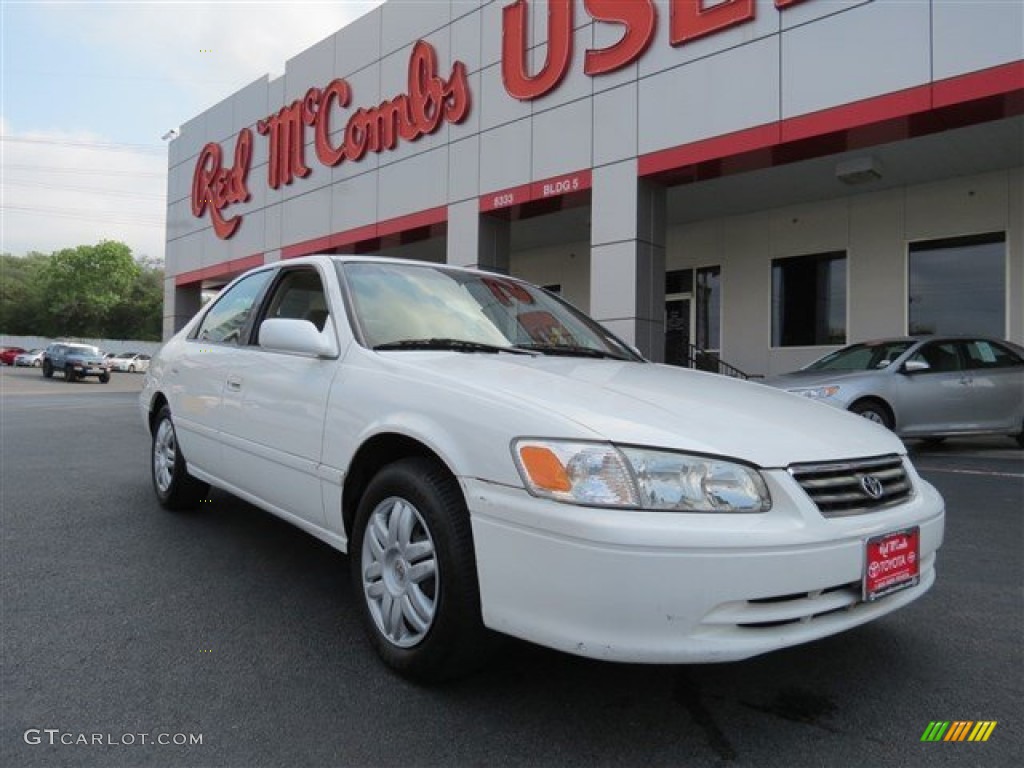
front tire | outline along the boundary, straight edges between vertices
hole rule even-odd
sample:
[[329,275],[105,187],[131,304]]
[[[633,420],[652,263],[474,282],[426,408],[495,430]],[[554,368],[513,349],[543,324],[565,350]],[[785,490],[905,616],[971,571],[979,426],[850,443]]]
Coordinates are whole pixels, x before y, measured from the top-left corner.
[[99,381],[104,384],[108,383],[110,380],[110,374],[108,373],[104,373],[99,376]]
[[67,382],[72,383],[76,381],[76,376],[74,371],[69,368],[65,368],[65,378]]
[[165,405],[159,410],[154,426],[152,439],[151,465],[153,486],[159,503],[165,508],[171,510],[193,509],[208,492],[209,486],[188,474],[187,465],[178,445],[169,407]]
[[852,413],[859,415],[890,430],[894,428],[894,419],[890,411],[886,406],[879,402],[871,400],[863,400],[854,403],[849,409]]
[[489,641],[481,617],[479,591],[469,514],[461,490],[447,469],[434,460],[415,456],[386,466],[373,478],[359,503],[350,544],[352,578],[361,617],[372,645],[385,663],[404,677],[421,682],[437,682],[463,676],[475,670],[486,660]]
[[44,378],[52,378],[53,374],[53,366],[49,361],[45,361],[42,365],[42,371]]

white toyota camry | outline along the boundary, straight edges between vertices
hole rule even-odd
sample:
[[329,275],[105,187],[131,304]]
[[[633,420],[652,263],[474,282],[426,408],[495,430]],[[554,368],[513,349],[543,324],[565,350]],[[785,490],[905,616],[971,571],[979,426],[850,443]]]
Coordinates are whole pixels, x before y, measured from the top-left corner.
[[943,539],[944,505],[936,490],[917,475],[898,437],[865,419],[774,389],[709,374],[653,364],[558,297],[511,277],[420,262],[357,257],[315,256],[260,267],[236,279],[153,358],[140,398],[142,417],[152,436],[152,479],[159,503],[172,510],[193,507],[212,485],[237,495],[348,553],[360,611],[373,646],[388,665],[415,680],[440,680],[469,672],[485,659],[491,630],[584,656],[627,662],[670,663],[736,660],[834,634],[882,616],[920,597],[934,583],[936,552]]

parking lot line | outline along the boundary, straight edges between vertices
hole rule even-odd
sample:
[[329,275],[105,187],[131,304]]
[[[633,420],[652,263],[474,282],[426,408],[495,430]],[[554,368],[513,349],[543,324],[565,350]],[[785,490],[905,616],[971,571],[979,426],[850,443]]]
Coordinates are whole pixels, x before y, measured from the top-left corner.
[[988,476],[999,477],[1024,478],[1024,473],[997,472],[991,471],[945,468],[937,468],[918,465],[917,467],[918,471],[931,472]]

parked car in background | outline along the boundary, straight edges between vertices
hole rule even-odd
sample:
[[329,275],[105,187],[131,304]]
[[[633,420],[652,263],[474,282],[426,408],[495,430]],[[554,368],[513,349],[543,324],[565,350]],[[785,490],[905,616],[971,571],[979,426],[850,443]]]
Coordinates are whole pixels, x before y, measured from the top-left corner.
[[917,474],[898,437],[865,421],[750,382],[646,362],[630,346],[553,294],[508,276],[407,260],[314,256],[259,267],[231,283],[156,354],[140,395],[141,417],[151,437],[151,475],[157,501],[169,509],[193,508],[213,485],[239,496],[348,553],[357,608],[373,646],[387,665],[412,678],[430,681],[464,674],[478,665],[488,644],[487,628],[575,654],[614,661],[674,664],[736,660],[821,638],[881,617],[918,598],[931,587],[944,524],[943,499]]
[[2,347],[0,350],[0,363],[10,366],[14,364],[14,360],[18,354],[20,354],[26,351],[24,348],[18,347]]
[[95,346],[63,342],[52,344],[45,350],[42,363],[43,377],[52,378],[54,371],[63,373],[69,383],[88,376],[96,376],[102,384],[110,381],[110,367]]
[[948,437],[974,435],[1008,435],[1024,448],[1024,350],[1009,342],[979,337],[927,337],[886,339],[850,345],[825,356],[798,371],[766,379],[763,383],[813,400],[856,413],[907,438],[921,438],[937,443]]
[[130,352],[125,352],[116,354],[108,360],[112,370],[122,372],[144,372],[148,370],[150,360],[150,356],[145,354]]
[[25,367],[41,367],[45,349],[34,349],[29,351],[23,352],[15,357],[14,362],[14,366]]

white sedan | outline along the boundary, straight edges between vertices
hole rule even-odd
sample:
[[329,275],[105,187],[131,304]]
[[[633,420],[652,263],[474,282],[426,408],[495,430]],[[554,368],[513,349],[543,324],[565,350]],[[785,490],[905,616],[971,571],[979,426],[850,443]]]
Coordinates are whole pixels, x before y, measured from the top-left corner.
[[139,403],[152,440],[152,478],[159,503],[170,509],[193,507],[212,484],[275,514],[351,556],[352,581],[369,638],[387,665],[414,679],[432,681],[467,673],[485,659],[490,629],[579,655],[625,662],[666,663],[731,661],[825,637],[883,616],[917,599],[931,587],[944,526],[943,499],[915,471],[900,440],[876,423],[759,385],[647,362],[602,327],[549,293],[507,276],[411,261],[316,255],[261,267],[235,280],[155,355]]
[[121,372],[140,373],[148,371],[151,358],[149,355],[131,352],[125,352],[116,354],[108,359],[112,370]]
[[39,348],[18,354],[13,361],[13,365],[17,367],[41,367],[45,349]]

